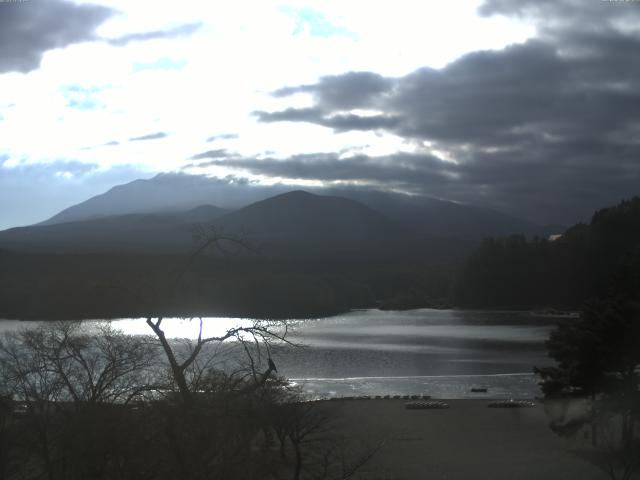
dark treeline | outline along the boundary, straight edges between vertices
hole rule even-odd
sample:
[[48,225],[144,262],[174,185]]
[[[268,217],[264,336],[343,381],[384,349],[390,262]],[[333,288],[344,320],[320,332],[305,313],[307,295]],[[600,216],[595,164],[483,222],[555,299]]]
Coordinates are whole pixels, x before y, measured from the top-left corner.
[[460,306],[482,308],[530,308],[543,307],[574,308],[580,307],[586,299],[607,296],[611,289],[628,297],[637,298],[640,285],[640,198],[636,197],[616,206],[597,211],[589,224],[579,224],[567,230],[563,236],[553,241],[537,238],[530,240],[520,235],[486,239],[464,264],[458,274],[452,290],[453,303]]
[[267,318],[286,318],[328,315],[354,308],[407,308],[440,305],[445,301],[448,293],[451,268],[446,266],[404,261],[332,261],[276,260],[257,257],[230,257],[200,256],[190,263],[187,255],[102,254],[31,254],[0,251],[0,317],[30,319],[70,319],[145,316],[149,313],[180,316],[241,316]]

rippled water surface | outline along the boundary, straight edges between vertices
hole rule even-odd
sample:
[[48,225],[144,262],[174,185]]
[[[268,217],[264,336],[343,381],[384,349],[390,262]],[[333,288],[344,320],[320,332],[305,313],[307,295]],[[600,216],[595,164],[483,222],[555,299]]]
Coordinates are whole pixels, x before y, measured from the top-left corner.
[[[393,311],[363,310],[321,319],[291,321],[289,327],[289,339],[304,346],[297,348],[286,347],[272,352],[280,374],[292,379],[312,396],[411,394],[429,394],[440,397],[457,398],[488,396],[492,398],[515,397],[532,397],[539,394],[536,380],[532,374],[532,367],[551,364],[544,350],[544,342],[557,320],[533,316],[525,312],[499,312],[421,309],[401,312]],[[175,338],[196,337],[199,325],[198,320],[164,319],[163,324],[168,336]],[[235,325],[249,325],[252,321],[232,318],[208,318],[203,321],[205,335],[218,335]],[[147,334],[151,332],[143,319],[121,319],[113,324],[130,334]],[[12,330],[27,322],[0,321],[0,330]],[[487,394],[471,393],[471,388],[487,388]],[[86,322],[89,327],[96,322]]]

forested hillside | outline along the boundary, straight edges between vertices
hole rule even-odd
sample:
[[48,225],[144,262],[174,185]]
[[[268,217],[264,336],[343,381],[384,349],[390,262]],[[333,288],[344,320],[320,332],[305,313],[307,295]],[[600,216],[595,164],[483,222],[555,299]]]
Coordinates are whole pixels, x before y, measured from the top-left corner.
[[547,307],[575,308],[588,298],[605,295],[615,286],[616,291],[635,298],[639,296],[640,248],[640,197],[635,197],[616,206],[597,211],[589,224],[577,224],[555,240],[535,238],[530,240],[520,235],[486,239],[464,264],[458,273],[452,293],[454,303],[459,306],[482,308],[524,308]]
[[351,309],[380,306],[421,307],[441,304],[446,297],[450,275],[449,268],[442,265],[411,262],[347,262],[270,260],[262,257],[250,258],[203,256],[189,266],[188,255],[101,254],[65,255],[19,253],[0,250],[0,318],[51,319],[55,318],[70,319],[130,317],[153,315],[178,316],[238,316],[260,318],[283,318],[324,316]]

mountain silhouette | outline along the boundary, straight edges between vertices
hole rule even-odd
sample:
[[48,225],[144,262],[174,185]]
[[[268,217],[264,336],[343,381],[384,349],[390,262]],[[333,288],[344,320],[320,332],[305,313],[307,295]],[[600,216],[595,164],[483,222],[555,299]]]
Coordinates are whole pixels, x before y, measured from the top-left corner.
[[409,245],[414,246],[417,242],[410,232],[378,212],[353,200],[337,197],[317,195],[302,191],[294,191],[260,201],[230,213],[218,207],[204,205],[183,212],[161,213],[140,213],[15,228],[0,232],[0,246],[14,250],[62,253],[111,252],[187,252],[197,247],[194,238],[194,225],[201,224],[241,240],[265,256],[319,258],[358,258],[374,256],[392,256],[399,252],[406,253]]
[[542,226],[495,210],[424,196],[375,191],[350,189],[329,189],[330,194],[343,196],[360,202],[378,211],[409,229],[423,236],[455,238],[475,243],[483,238],[518,233],[529,235],[546,236],[564,231],[563,226]]
[[[236,210],[262,200],[290,191],[285,185],[262,186],[239,181],[183,174],[169,173],[158,175],[150,179],[138,180],[114,187],[108,191],[64,210],[40,224],[45,225],[128,214],[181,212],[205,204],[211,204],[230,210]],[[351,187],[306,189],[312,193],[354,200],[376,211],[419,236],[447,238],[474,244],[484,237],[505,235],[515,233],[544,236],[554,233],[561,233],[564,229],[560,226],[546,227],[490,209],[433,198],[426,196],[368,190]]]
[[298,190],[279,195],[256,203],[218,218],[214,223],[220,229],[238,234],[255,243],[262,252],[274,255],[313,257],[323,256],[330,257],[358,257],[372,255],[386,256],[395,254],[400,246],[410,244],[415,240],[406,229],[380,213],[356,201],[341,197],[317,195]]
[[227,209],[235,209],[284,191],[287,189],[275,187],[248,186],[240,182],[234,182],[201,176],[170,173],[168,174],[159,174],[150,179],[140,179],[114,187],[104,193],[67,208],[40,224],[45,225],[137,213],[162,213],[186,211],[202,205],[211,204]]
[[193,226],[202,223],[210,223],[227,211],[211,205],[202,205],[195,208],[180,212],[165,213],[129,214],[51,224],[42,224],[25,227],[18,227],[0,232],[0,244],[8,249],[35,252],[80,253],[112,252],[116,251],[129,252],[165,252],[182,251],[193,247]]

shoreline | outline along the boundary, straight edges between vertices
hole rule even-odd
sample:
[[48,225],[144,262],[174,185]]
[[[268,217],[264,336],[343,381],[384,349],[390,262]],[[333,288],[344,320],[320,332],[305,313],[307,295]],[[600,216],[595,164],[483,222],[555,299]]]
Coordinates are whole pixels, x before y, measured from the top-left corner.
[[[552,313],[535,309],[513,309],[460,307],[451,305],[444,308],[429,306],[410,308],[403,308],[389,309],[377,307],[350,308],[346,309],[320,311],[312,314],[304,313],[284,316],[278,315],[244,315],[233,311],[229,312],[213,311],[206,313],[201,312],[183,315],[173,312],[159,315],[166,318],[188,319],[203,318],[236,318],[240,320],[272,320],[277,321],[318,320],[355,312],[374,311],[385,313],[404,312],[424,310],[476,312],[480,313],[527,314],[533,319],[550,320],[573,320],[579,317],[579,310],[558,310]],[[140,315],[138,311],[129,315],[107,315],[92,314],[84,316],[68,315],[70,316],[51,315],[47,319],[36,315],[16,316],[9,318],[0,318],[1,321],[39,322],[58,321],[114,321],[132,319],[156,318],[159,314],[149,315]]]
[[519,408],[488,408],[488,399],[437,399],[447,403],[450,408],[436,409],[406,409],[405,401],[391,400],[378,401],[364,400],[318,402],[328,408],[335,408],[337,430],[346,437],[362,440],[363,445],[379,446],[379,450],[361,472],[372,477],[399,480],[437,479],[458,480],[477,478],[533,480],[543,479],[548,480],[575,479],[588,480],[605,478],[602,472],[585,458],[584,454],[588,449],[583,438],[569,440],[556,436],[548,426],[549,420],[543,403],[535,402],[536,406]]
[[301,389],[306,398],[313,400],[339,401],[344,400],[360,400],[379,401],[421,399],[445,399],[502,400],[513,399],[535,401],[543,396],[538,384],[539,378],[532,372],[460,374],[453,374],[371,377],[358,376],[341,378],[307,378],[293,377],[287,378],[290,384]]

